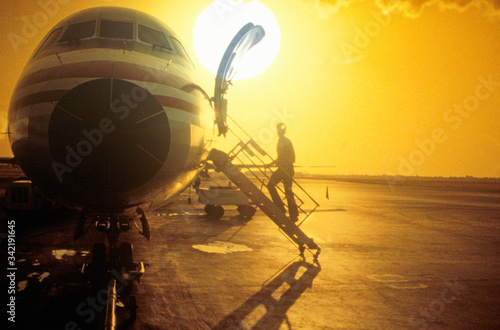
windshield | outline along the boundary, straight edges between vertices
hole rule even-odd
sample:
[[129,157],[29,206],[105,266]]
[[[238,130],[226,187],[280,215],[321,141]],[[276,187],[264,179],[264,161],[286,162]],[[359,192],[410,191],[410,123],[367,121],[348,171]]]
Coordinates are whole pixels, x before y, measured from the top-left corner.
[[59,41],[62,42],[67,41],[78,40],[84,38],[89,38],[93,36],[95,32],[96,21],[94,19],[93,21],[83,22],[69,25],[69,26]]
[[125,39],[133,39],[133,22],[120,22],[114,21],[102,20],[100,28],[100,37],[112,38]]
[[150,44],[159,47],[169,50],[173,50],[172,49],[165,36],[163,33],[157,30],[141,25],[139,25],[138,34],[139,40]]

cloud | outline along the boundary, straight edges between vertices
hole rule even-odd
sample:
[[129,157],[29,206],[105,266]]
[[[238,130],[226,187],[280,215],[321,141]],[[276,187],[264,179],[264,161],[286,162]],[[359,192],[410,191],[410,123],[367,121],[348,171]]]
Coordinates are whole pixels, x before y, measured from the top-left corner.
[[[463,11],[468,9],[471,7],[475,7],[484,8],[487,13],[499,15],[500,9],[500,0],[376,0],[377,5],[386,13],[397,11],[403,12],[409,16],[415,17],[419,16],[425,7],[431,5],[437,5],[442,8]],[[327,1],[331,3],[335,1]]]
[[[442,8],[463,11],[471,7],[483,8],[487,15],[500,18],[500,0],[374,0],[385,14],[395,11],[402,12],[411,17],[418,17],[426,6],[433,5],[437,5]],[[358,0],[294,0],[304,9],[313,9],[317,11],[319,18],[324,19],[328,18],[338,12],[342,7],[346,7],[350,4]]]
[[326,19],[332,16],[338,12],[342,7],[347,7],[351,3],[355,1],[351,0],[294,0],[296,4],[297,4],[304,10],[308,10],[313,9],[317,12],[319,19]]

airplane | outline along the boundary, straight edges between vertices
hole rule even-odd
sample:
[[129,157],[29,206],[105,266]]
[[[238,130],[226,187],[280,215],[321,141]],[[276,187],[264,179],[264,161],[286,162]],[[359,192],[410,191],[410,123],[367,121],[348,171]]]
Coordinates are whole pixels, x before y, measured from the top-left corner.
[[[30,58],[14,90],[8,115],[9,139],[15,160],[31,180],[50,197],[61,204],[80,209],[85,216],[112,215],[122,219],[132,219],[172,201],[192,182],[203,168],[210,151],[214,133],[214,115],[221,135],[225,133],[225,115],[220,108],[228,83],[222,75],[235,75],[230,61],[226,61],[217,77],[216,95],[212,100],[198,83],[194,66],[177,36],[161,21],[140,11],[118,7],[98,7],[81,11],[65,19],[51,29]],[[259,41],[264,35],[262,27],[251,24],[249,37]],[[227,54],[234,60],[235,48]],[[256,42],[247,42],[245,47],[250,47]]]
[[[13,92],[8,115],[8,135],[15,161],[36,186],[56,202],[80,211],[80,217],[74,233],[75,240],[85,233],[85,221],[92,218],[96,228],[108,234],[110,263],[116,264],[132,258],[131,244],[122,244],[118,249],[118,237],[121,232],[129,230],[138,218],[141,222],[143,236],[150,238],[149,226],[145,213],[173,201],[184,189],[190,185],[204,168],[218,128],[219,135],[225,135],[227,129],[226,120],[227,102],[224,95],[236,70],[236,63],[249,49],[263,38],[265,33],[261,26],[249,23],[240,30],[227,49],[219,67],[213,99],[199,84],[196,71],[178,36],[160,20],[138,10],[119,7],[96,7],[77,12],[54,26],[42,40],[28,61]],[[103,250],[100,244],[94,251]]]

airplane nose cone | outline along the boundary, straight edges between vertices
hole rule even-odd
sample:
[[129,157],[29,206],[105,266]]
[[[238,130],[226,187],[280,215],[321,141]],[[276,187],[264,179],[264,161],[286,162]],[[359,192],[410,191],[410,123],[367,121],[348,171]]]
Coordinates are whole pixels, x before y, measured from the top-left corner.
[[48,139],[51,153],[57,165],[55,169],[60,183],[85,187],[86,191],[109,192],[121,192],[131,190],[142,185],[152,178],[161,168],[168,154],[170,143],[170,128],[167,116],[163,108],[154,96],[145,89],[131,82],[117,79],[98,79],[81,84],[65,94],[56,105],[50,119]]

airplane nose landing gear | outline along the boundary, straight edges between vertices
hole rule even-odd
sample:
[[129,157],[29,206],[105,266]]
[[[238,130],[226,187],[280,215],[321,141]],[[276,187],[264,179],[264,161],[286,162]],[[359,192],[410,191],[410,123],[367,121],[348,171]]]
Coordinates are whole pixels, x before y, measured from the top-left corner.
[[[106,256],[106,245],[103,243],[95,243],[92,253],[92,262],[89,264],[84,264],[82,268],[82,273],[86,278],[90,285],[90,291],[91,299],[95,299],[102,305],[102,309],[106,306],[105,329],[115,329],[118,322],[122,325],[131,324],[135,321],[136,317],[137,305],[135,296],[137,285],[145,271],[143,262],[134,263],[133,258],[133,247],[131,243],[127,242],[118,243],[119,234],[123,231],[127,231],[131,228],[124,219],[113,215],[107,219],[101,218],[96,218],[94,222],[96,229],[105,233],[108,238],[109,246]],[[149,227],[144,225],[147,220],[143,212],[141,213],[141,221],[143,224],[143,231],[141,234],[149,233]],[[84,228],[83,223],[85,220],[85,216],[82,212],[77,228]],[[128,319],[126,314],[128,309]]]
[[136,319],[137,304],[135,294],[137,290],[137,285],[145,271],[143,262],[133,263],[133,255],[132,244],[125,242],[119,246],[118,253],[109,251],[110,255],[119,255],[115,268],[112,262],[108,261],[106,257],[106,246],[102,243],[95,243],[93,250],[92,263],[82,266],[82,273],[87,279],[90,285],[90,291],[91,299],[96,299],[96,301],[106,307],[105,323],[105,329],[115,329],[117,325],[132,324]]

